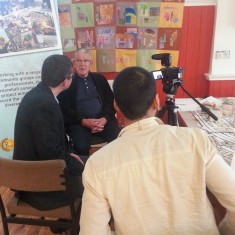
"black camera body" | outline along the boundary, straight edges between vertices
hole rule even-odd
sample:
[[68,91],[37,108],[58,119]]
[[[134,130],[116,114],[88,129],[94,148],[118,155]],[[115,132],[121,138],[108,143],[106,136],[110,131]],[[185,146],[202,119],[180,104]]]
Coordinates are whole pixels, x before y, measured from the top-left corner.
[[171,55],[168,53],[164,53],[162,54],[157,54],[152,56],[152,59],[158,60],[162,60],[161,61],[162,66],[166,66],[166,67],[159,70],[152,71],[153,77],[157,80],[162,80],[163,87],[163,91],[167,94],[175,95],[178,87],[183,81],[181,80],[183,73],[183,68],[181,67],[170,67],[171,63]]
[[166,67],[168,68],[163,68],[160,70],[162,73],[163,82],[165,81],[163,80],[168,80],[181,79],[183,74],[183,68],[181,67]]

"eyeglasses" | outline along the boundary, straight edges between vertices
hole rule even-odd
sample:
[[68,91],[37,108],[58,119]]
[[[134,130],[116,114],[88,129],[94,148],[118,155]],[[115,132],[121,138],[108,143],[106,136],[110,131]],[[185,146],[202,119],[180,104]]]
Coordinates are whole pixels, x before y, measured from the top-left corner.
[[78,59],[74,61],[77,63],[81,63],[79,64],[84,63],[86,64],[90,62],[92,60],[82,60]]

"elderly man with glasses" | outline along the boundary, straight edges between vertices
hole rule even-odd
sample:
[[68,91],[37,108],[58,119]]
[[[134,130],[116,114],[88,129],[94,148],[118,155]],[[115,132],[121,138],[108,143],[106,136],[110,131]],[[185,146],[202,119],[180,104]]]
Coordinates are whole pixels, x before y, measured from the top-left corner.
[[64,116],[65,126],[68,134],[72,139],[74,151],[79,154],[88,156],[92,138],[95,135],[102,138],[106,142],[110,142],[116,139],[120,131],[115,116],[116,112],[113,106],[114,96],[113,98],[113,93],[106,79],[103,75],[96,73],[91,73],[90,71],[92,64],[92,58],[90,50],[84,49],[79,49],[74,53],[73,63],[75,71],[74,78],[69,89],[61,94],[58,98]]

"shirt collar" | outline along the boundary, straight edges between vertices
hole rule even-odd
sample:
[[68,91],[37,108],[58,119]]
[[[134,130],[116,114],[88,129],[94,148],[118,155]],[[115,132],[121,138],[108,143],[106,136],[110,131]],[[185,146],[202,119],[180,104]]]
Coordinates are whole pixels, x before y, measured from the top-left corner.
[[58,104],[59,102],[59,101],[56,96],[54,96],[56,101],[57,101]]
[[164,125],[164,124],[159,118],[155,117],[148,117],[150,118],[145,118],[135,122],[123,128],[120,133],[118,137],[121,137],[124,133],[131,132],[140,131],[146,128],[146,127],[160,125]]

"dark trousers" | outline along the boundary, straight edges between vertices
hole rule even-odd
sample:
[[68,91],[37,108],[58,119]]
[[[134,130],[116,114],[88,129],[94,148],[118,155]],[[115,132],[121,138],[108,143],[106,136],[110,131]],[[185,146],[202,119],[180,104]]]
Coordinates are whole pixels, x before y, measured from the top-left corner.
[[105,126],[103,131],[98,133],[92,134],[90,129],[78,124],[72,125],[69,128],[69,134],[72,139],[74,152],[78,154],[79,155],[88,155],[91,144],[92,137],[95,135],[102,138],[105,142],[110,142],[117,138],[118,135],[120,131],[120,128],[118,127],[117,120],[115,119],[107,122]]

